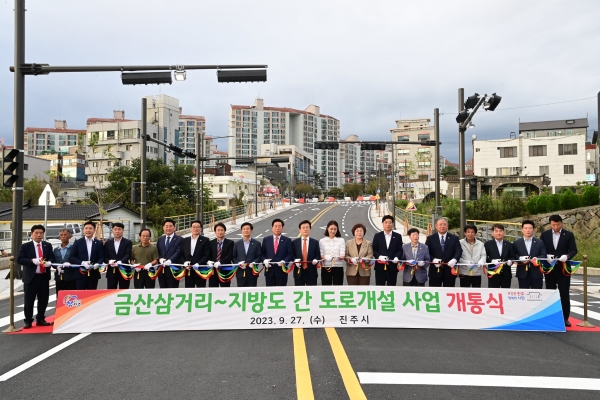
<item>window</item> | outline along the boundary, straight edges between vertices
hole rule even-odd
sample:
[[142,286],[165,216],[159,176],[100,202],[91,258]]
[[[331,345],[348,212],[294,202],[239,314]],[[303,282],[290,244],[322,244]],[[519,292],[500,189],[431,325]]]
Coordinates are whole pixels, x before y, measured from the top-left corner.
[[107,161],[107,166],[110,167],[112,166],[112,161]]
[[219,186],[219,193],[223,193],[223,186],[221,183]]
[[398,136],[398,141],[409,141],[409,137],[408,135],[404,135],[402,136]]
[[419,161],[418,164],[418,168],[424,168],[429,167],[431,166],[431,162],[427,161]]
[[126,145],[126,151],[131,151],[132,149],[132,145]]
[[513,147],[499,147],[500,153],[500,158],[508,158],[517,157],[517,147],[515,146]]
[[517,175],[518,171],[517,167],[498,167],[500,168],[496,168],[496,176],[502,176]]
[[430,153],[431,151],[432,150],[428,147],[424,148],[420,148],[416,151],[419,153]]
[[546,156],[547,154],[547,146],[545,145],[539,145],[535,146],[529,146],[529,157]]
[[574,174],[574,166],[572,165],[564,165],[564,174]]
[[481,176],[488,176],[488,168],[481,168]]
[[24,164],[24,170],[27,171],[28,169],[28,164]]
[[539,175],[549,175],[549,166],[539,166]]
[[398,151],[398,155],[409,155],[410,151],[409,149],[399,149]]
[[418,134],[418,138],[419,142],[421,140],[430,140],[430,135],[428,134]]
[[559,155],[576,155],[577,153],[577,143],[572,143],[574,144],[559,144]]
[[126,160],[125,163],[126,167],[127,166],[131,165],[131,160]]

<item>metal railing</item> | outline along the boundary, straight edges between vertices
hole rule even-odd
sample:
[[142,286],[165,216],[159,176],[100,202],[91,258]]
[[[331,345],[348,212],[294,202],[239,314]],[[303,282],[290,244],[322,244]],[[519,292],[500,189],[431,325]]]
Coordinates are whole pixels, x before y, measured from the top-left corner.
[[488,240],[493,239],[493,224],[499,223],[503,225],[505,233],[504,239],[512,242],[518,238],[522,236],[521,229],[521,223],[496,221],[470,220],[466,220],[468,225],[475,225],[477,228],[477,233],[476,237],[484,241]]
[[418,228],[427,231],[428,225],[432,220],[432,216],[424,214],[417,213],[413,211],[409,211],[396,207],[396,217],[399,221],[403,223],[408,219],[409,226]]

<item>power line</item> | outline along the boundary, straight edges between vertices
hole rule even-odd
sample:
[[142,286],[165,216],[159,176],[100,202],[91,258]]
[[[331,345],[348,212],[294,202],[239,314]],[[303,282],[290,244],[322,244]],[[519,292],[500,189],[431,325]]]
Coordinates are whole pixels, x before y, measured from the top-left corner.
[[571,100],[570,100],[558,102],[541,104],[535,105],[524,106],[508,108],[499,108],[495,110],[497,111],[509,110],[527,108],[544,106],[551,105],[560,104],[579,101],[587,100],[596,98],[596,96],[591,97]]

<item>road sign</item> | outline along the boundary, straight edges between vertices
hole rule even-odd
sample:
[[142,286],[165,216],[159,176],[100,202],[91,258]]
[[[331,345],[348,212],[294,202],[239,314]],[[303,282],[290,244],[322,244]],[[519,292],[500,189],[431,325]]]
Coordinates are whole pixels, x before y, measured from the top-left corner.
[[[49,184],[47,184],[40,196],[38,201],[38,205],[43,206],[45,206],[47,200],[48,199],[48,203],[49,206],[55,206],[56,204],[56,199]],[[47,195],[48,193],[48,198]]]
[[410,199],[406,207],[407,212],[408,211],[416,211],[417,209],[417,208],[413,201],[411,200]]
[[380,192],[380,189],[377,189],[377,194],[381,193]]

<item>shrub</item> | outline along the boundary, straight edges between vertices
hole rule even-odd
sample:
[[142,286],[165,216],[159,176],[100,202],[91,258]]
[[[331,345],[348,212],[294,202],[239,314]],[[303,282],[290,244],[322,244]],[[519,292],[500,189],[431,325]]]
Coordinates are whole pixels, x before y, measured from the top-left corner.
[[537,212],[538,208],[538,204],[539,198],[541,196],[534,196],[530,198],[529,199],[526,204],[526,209],[529,213],[533,215],[539,213]]
[[561,193],[560,204],[562,210],[567,210],[576,208],[580,206],[580,198],[576,195],[570,190],[566,190]]
[[586,186],[583,190],[581,197],[581,206],[590,206],[599,204],[599,200],[600,194],[599,188],[595,186]]

